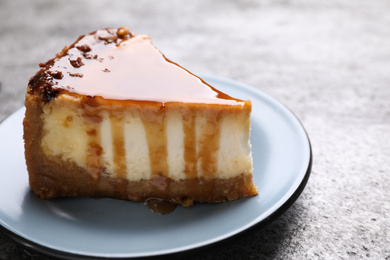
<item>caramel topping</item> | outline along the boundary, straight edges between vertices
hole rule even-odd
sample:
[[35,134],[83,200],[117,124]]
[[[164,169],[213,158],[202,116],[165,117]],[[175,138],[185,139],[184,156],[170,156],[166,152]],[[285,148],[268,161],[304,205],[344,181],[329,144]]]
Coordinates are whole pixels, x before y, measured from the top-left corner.
[[197,178],[197,159],[196,142],[195,119],[196,114],[192,111],[187,111],[183,115],[183,120],[184,142],[184,155],[185,167],[185,171],[187,178]]
[[241,100],[235,99],[215,89],[196,76],[169,60],[154,47],[150,39],[144,35],[132,35],[125,26],[118,29],[104,29],[81,37],[73,44],[62,51],[53,59],[42,65],[41,71],[37,73],[38,78],[30,81],[30,91],[36,91],[47,92],[51,98],[46,98],[47,102],[58,93],[53,93],[53,88],[57,91],[64,90],[74,93],[91,96],[99,96],[105,99],[147,101],[164,103],[171,102],[200,103],[229,105],[244,104]]
[[119,27],[117,31],[117,35],[119,38],[123,38],[130,33],[128,28],[126,27]]
[[218,113],[208,113],[207,116],[207,122],[206,126],[200,134],[199,147],[199,152],[198,156],[200,160],[200,166],[205,177],[213,177],[214,173],[216,173],[217,167],[216,169],[217,159],[217,152],[219,149],[220,125],[219,122]]
[[157,110],[155,111],[140,111],[141,116],[145,130],[147,140],[149,148],[149,155],[150,159],[151,171],[152,176],[159,176],[168,177],[169,172],[167,158],[168,153],[167,148],[167,142],[165,120],[165,110]]
[[88,149],[86,165],[90,174],[92,177],[95,183],[100,176],[102,170],[101,163],[101,157],[103,150],[101,146],[100,128],[100,124],[102,120],[101,116],[97,114],[94,108],[96,105],[91,98],[86,98],[86,100],[83,104],[84,112],[83,116],[87,134],[88,136],[88,141],[89,149]]
[[114,159],[113,157],[114,163],[114,172],[116,177],[125,179],[127,174],[126,154],[124,142],[125,142],[124,135],[124,124],[123,120],[119,117],[111,117],[111,126],[113,147],[114,151],[113,153]]

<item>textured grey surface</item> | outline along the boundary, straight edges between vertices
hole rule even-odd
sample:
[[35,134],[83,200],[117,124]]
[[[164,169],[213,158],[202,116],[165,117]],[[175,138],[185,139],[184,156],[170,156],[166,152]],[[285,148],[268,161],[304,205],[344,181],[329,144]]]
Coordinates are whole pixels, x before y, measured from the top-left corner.
[[[390,259],[390,8],[390,2],[385,0],[369,1],[287,1],[137,1],[58,1],[0,0],[0,120],[23,105],[25,89],[29,78],[38,70],[37,64],[50,58],[66,44],[75,40],[79,35],[104,27],[126,25],[134,32],[148,34],[167,56],[192,71],[231,78],[259,88],[288,106],[301,120],[307,130],[312,142],[314,159],[312,175],[306,188],[295,204],[282,216],[264,229],[254,229],[235,239],[186,255],[187,258],[200,259]],[[18,245],[0,232],[0,259],[49,259],[44,256]]]

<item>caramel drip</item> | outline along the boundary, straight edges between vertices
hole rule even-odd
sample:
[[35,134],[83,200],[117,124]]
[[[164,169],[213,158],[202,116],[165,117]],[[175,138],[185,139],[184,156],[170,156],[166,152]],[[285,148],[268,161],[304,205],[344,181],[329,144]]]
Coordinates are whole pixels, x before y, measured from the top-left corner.
[[111,128],[113,147],[113,153],[114,171],[114,175],[118,178],[126,178],[127,173],[126,156],[125,144],[124,127],[124,123],[123,118],[115,116],[112,116],[110,121],[111,123]]
[[198,147],[199,147],[198,158],[200,161],[200,167],[203,177],[212,177],[216,173],[217,169],[217,152],[219,149],[220,134],[219,117],[218,113],[208,113],[206,116],[207,123],[206,123],[199,136]]
[[92,177],[96,180],[99,178],[101,169],[101,164],[100,157],[102,153],[102,147],[94,141],[90,141],[89,144],[87,159],[87,167]]
[[195,126],[196,118],[196,114],[192,111],[183,114],[183,120],[184,142],[184,150],[185,172],[187,179],[197,178],[197,162],[196,139],[196,130]]
[[101,116],[97,113],[98,102],[93,98],[86,97],[83,101],[82,106],[84,112],[83,116],[87,134],[88,136],[88,146],[86,164],[88,170],[94,181],[92,184],[96,186],[102,170],[101,157],[103,150],[101,144],[101,133],[100,124],[102,120]]
[[176,209],[177,204],[172,203],[166,200],[164,200],[157,198],[148,198],[144,203],[152,212],[163,215],[168,214],[172,212]]
[[85,114],[84,117],[86,127],[89,140],[88,141],[88,147],[86,163],[89,172],[94,180],[96,180],[99,178],[101,170],[101,156],[103,150],[101,146],[100,136],[100,124],[99,117],[93,115],[89,115]]
[[145,130],[149,151],[150,162],[151,172],[151,178],[158,176],[169,177],[169,171],[167,159],[167,137],[166,133],[165,112],[164,110],[151,109],[147,111],[141,109],[140,113],[143,123]]

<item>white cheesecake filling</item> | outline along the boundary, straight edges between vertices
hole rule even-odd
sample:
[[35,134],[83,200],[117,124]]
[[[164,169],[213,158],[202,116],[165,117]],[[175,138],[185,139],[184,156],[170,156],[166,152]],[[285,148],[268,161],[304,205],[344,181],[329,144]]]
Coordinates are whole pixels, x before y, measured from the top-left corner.
[[81,115],[77,109],[71,109],[59,106],[55,106],[55,109],[48,105],[44,105],[42,117],[44,123],[43,128],[41,144],[43,150],[47,155],[60,156],[65,160],[70,160],[83,167],[86,165],[88,141],[88,136],[85,127],[85,122]]
[[[67,96],[61,96],[44,105],[44,113],[42,114],[43,126],[42,140],[41,145],[44,153],[50,156],[58,156],[65,160],[72,161],[82,167],[88,168],[87,162],[89,145],[88,127],[85,123],[85,119],[82,115],[83,111],[77,103],[77,99]],[[218,148],[216,152],[216,170],[213,177],[227,179],[235,177],[243,173],[252,174],[252,162],[251,149],[249,141],[250,123],[248,116],[238,116],[234,114],[227,114],[219,119],[219,133]],[[149,147],[144,125],[139,113],[129,112],[124,112],[122,119],[124,135],[123,146],[124,144],[125,178],[131,181],[147,180],[151,178],[151,171]],[[182,115],[178,111],[167,113],[165,119],[168,177],[174,180],[186,180],[184,150],[184,140],[185,134],[183,128],[184,121]],[[99,116],[103,120],[95,125],[99,128],[97,139],[99,139],[102,152],[100,159],[101,166],[105,173],[115,177],[119,176],[115,169],[115,154],[113,134],[111,121],[113,116],[106,112],[101,112]],[[198,141],[202,138],[202,134],[209,125],[207,118],[203,114],[197,113],[195,125],[197,152],[200,150]],[[197,167],[198,177],[202,177],[204,173],[199,159]]]

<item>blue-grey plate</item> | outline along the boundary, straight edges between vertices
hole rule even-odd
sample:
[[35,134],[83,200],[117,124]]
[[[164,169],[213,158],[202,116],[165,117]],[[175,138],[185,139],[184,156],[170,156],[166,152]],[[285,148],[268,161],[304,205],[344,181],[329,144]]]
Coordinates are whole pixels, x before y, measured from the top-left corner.
[[178,207],[173,213],[163,216],[152,213],[144,204],[108,199],[76,198],[68,198],[49,200],[41,200],[30,191],[24,156],[22,120],[24,116],[24,108],[19,109],[0,124],[0,224],[4,231],[19,242],[52,255],[71,257],[109,257],[120,258],[163,255],[198,248],[230,237],[256,225],[269,223],[293,204],[303,189],[309,177],[311,168],[311,148],[307,134],[298,119],[287,109],[273,98],[256,89],[235,81],[213,76],[202,76],[206,81],[220,90],[236,98],[250,99],[253,105],[251,138],[254,163],[254,181],[259,190],[259,195],[235,201],[218,204],[197,204],[189,208]]

